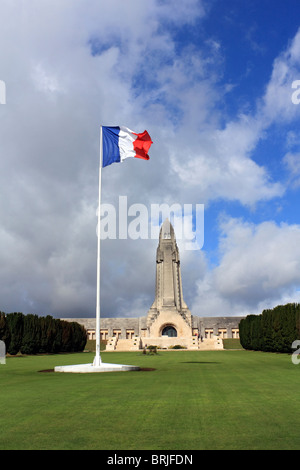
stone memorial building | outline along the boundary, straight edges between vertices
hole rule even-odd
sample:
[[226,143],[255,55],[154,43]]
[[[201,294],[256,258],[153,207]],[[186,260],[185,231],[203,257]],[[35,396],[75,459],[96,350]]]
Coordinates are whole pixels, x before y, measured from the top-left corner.
[[[156,254],[156,274],[155,299],[146,316],[135,318],[100,318],[100,331],[101,339],[107,340],[107,350],[138,350],[150,345],[155,345],[161,348],[166,349],[179,345],[188,349],[223,349],[223,338],[239,338],[239,322],[244,317],[203,317],[192,315],[184,300],[183,295],[180,265],[179,252],[173,227],[167,218],[160,228],[159,242]],[[76,321],[84,326],[87,330],[89,339],[95,339],[95,329],[96,319],[90,318],[71,318],[65,320]]]

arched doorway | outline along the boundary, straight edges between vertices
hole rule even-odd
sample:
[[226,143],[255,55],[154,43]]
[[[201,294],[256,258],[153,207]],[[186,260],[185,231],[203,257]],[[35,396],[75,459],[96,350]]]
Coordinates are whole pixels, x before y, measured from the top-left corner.
[[162,331],[162,336],[175,337],[177,337],[177,332],[175,328],[173,326],[169,325],[165,327],[164,327]]

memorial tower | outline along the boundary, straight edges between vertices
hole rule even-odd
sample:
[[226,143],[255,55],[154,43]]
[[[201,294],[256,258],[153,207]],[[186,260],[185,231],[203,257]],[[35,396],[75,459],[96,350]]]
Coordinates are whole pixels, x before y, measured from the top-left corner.
[[155,299],[147,315],[147,330],[149,337],[171,336],[178,337],[187,337],[192,335],[192,328],[191,313],[186,304],[183,298],[179,252],[173,227],[167,218],[160,228],[159,242],[156,255],[156,278]]

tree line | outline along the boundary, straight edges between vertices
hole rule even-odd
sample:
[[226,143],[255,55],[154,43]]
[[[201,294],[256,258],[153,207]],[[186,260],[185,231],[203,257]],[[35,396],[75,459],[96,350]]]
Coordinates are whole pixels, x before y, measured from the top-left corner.
[[0,311],[0,340],[4,341],[6,348],[6,352],[12,356],[20,352],[24,354],[54,353],[65,352],[80,352],[84,349],[87,339],[87,334],[85,328],[77,322],[69,322],[64,320],[56,319],[49,315],[44,317],[33,314],[24,315],[23,313],[17,312],[6,314]]
[[293,352],[292,345],[293,341],[300,338],[300,304],[290,303],[290,304],[278,306],[272,309],[266,309],[259,315],[249,315],[240,321],[239,328],[240,342],[244,349],[251,350],[272,352],[289,353]]

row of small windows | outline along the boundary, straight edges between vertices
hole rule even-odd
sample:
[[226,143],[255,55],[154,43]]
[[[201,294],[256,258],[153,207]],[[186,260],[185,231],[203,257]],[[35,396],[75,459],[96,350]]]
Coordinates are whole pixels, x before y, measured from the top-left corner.
[[[223,339],[229,338],[228,337],[228,329],[226,328],[219,328],[218,331],[217,335]],[[204,334],[205,334],[205,338],[208,339],[212,338],[215,335],[214,330],[215,329],[210,328],[206,328]],[[234,338],[239,338],[239,329],[237,328],[232,328],[231,331],[231,337]]]
[[[109,332],[108,329],[100,329],[100,336],[101,340],[108,340],[109,336]],[[88,339],[93,340],[97,339],[96,338],[96,334],[95,330],[89,329],[87,331]],[[135,335],[135,330],[133,329],[131,330],[126,330],[126,339],[132,339]],[[118,339],[121,335],[122,331],[121,329],[113,329],[112,334],[113,337],[117,337]]]
[[[193,335],[196,336],[202,337],[202,339],[211,339],[216,333],[223,339],[225,339],[229,337],[234,338],[239,338],[239,328],[231,328],[231,336],[229,336],[230,330],[226,328],[219,328],[217,332],[212,328],[204,328],[204,336],[198,333],[198,329],[193,329]],[[166,327],[162,332],[162,336],[177,336],[176,328],[170,327]],[[108,329],[101,329],[100,334],[101,340],[108,340],[109,336],[109,332]],[[132,339],[135,335],[135,329],[126,329],[126,339]],[[95,330],[87,330],[88,335],[88,339],[92,340],[96,338]],[[122,330],[120,329],[113,329],[112,336],[119,338],[121,336]],[[146,331],[142,331],[141,336],[145,336]]]

